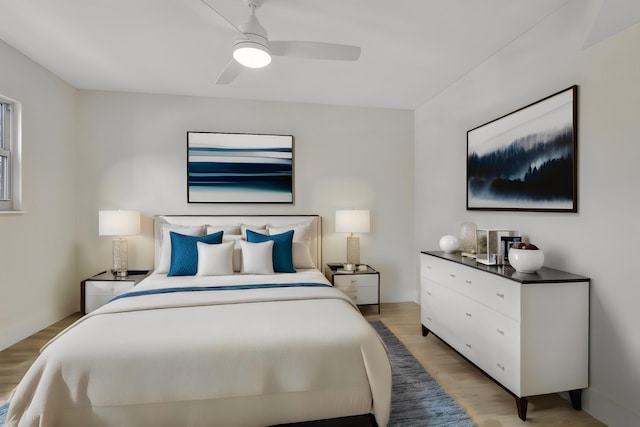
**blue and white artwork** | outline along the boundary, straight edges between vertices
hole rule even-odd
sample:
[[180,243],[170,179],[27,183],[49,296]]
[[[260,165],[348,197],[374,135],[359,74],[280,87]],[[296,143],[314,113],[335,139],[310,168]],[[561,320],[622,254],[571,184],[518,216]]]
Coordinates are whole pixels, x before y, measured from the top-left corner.
[[187,169],[188,203],[293,203],[293,135],[272,135],[238,134],[207,132],[187,132],[188,155]]
[[467,210],[511,210],[577,212],[576,133],[576,113],[577,87],[574,86],[467,132]]

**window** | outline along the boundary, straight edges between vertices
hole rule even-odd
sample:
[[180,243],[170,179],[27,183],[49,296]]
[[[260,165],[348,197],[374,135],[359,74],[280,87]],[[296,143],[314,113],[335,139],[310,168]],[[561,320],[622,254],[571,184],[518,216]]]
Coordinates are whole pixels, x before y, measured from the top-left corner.
[[15,211],[20,210],[20,139],[19,124],[20,104],[17,103],[7,98],[0,96],[0,212],[5,211]]

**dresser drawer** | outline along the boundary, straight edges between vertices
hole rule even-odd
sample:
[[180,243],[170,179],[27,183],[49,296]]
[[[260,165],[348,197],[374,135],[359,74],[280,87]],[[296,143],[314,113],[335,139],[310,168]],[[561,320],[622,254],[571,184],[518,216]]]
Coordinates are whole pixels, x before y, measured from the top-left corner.
[[520,376],[520,359],[521,355],[520,348],[521,339],[520,324],[506,315],[497,312],[477,302],[474,313],[475,330],[474,328],[476,346],[474,363],[501,383],[514,392],[518,391]]
[[438,258],[422,254],[421,257],[421,277],[424,277],[442,284],[446,284],[447,281],[451,272],[448,266],[448,262],[438,259]]
[[514,320],[509,317],[489,309],[485,309],[478,323],[478,337],[492,348],[492,352],[499,355],[503,355],[517,359],[520,359],[521,353],[521,338],[520,323]]
[[[485,358],[484,355],[479,357],[478,362],[482,361],[483,366],[480,367],[488,374],[505,387],[516,395],[521,396],[521,379],[520,360],[506,355],[494,354]],[[481,366],[479,362],[477,366]]]
[[465,268],[463,273],[460,274],[460,280],[456,285],[457,288],[462,288],[461,292],[491,308],[510,317],[515,320],[520,321],[520,287],[516,282],[469,268]]
[[465,348],[466,332],[460,332],[465,330],[465,324],[468,323],[461,303],[461,298],[456,293],[445,287],[427,279],[422,279],[421,304],[421,320],[423,324],[450,345],[460,351]]

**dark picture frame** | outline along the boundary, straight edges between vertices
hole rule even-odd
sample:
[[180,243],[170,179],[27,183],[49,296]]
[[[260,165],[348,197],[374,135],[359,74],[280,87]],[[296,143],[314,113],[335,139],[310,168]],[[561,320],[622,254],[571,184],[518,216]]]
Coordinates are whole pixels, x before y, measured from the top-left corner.
[[188,203],[285,203],[292,204],[294,200],[294,137],[290,135],[208,132],[188,131],[187,136],[187,193]]
[[508,262],[508,254],[511,247],[514,243],[521,242],[522,240],[521,236],[501,236],[501,244],[500,253],[503,258],[503,262]]
[[566,212],[577,212],[577,85],[570,87],[468,131],[467,136],[467,210]]

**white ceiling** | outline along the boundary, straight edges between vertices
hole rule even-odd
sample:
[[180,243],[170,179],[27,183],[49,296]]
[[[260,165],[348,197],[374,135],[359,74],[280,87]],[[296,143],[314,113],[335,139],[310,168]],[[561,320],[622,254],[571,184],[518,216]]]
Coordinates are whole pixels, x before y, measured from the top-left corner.
[[[216,77],[231,59],[231,47],[236,34],[229,24],[197,0],[0,0],[0,38],[77,88],[87,89],[313,103],[415,109],[570,1],[581,1],[588,7],[603,7],[586,44],[593,44],[638,21],[640,17],[640,0],[266,0],[256,14],[272,40],[305,40],[357,45],[363,49],[359,62],[325,61],[278,57],[265,69],[244,71],[230,86],[215,85]],[[206,0],[237,26],[246,20],[248,9],[243,0]]]

